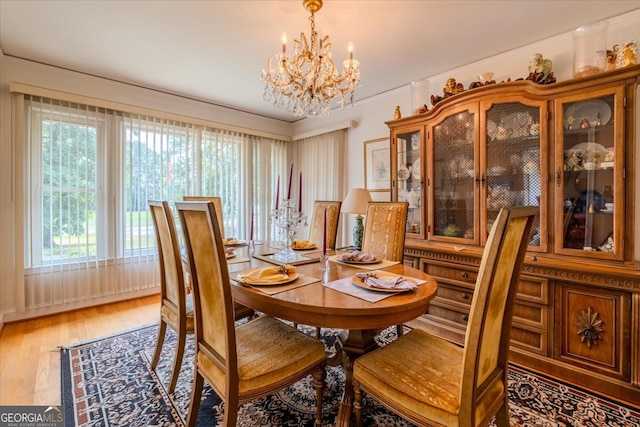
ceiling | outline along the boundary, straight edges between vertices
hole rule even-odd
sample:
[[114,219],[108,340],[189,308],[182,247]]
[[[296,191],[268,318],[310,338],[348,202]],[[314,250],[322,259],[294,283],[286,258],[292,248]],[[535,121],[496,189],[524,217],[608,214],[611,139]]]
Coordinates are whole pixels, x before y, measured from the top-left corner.
[[[300,0],[168,1],[137,0],[123,1],[0,0],[0,47],[4,55],[24,59],[158,90],[289,122],[300,120],[263,100],[264,85],[260,80],[261,69],[266,66],[268,58],[281,49],[281,35],[287,33],[291,52],[293,38],[310,32],[309,15]],[[612,17],[640,8],[640,0],[628,1],[544,1],[511,0],[479,1],[325,0],[324,6],[316,15],[316,28],[331,38],[334,58],[339,65],[346,58],[349,41],[354,44],[354,57],[361,63],[361,86],[356,90],[355,102],[408,84],[412,81],[431,76],[566,32],[588,23]]]

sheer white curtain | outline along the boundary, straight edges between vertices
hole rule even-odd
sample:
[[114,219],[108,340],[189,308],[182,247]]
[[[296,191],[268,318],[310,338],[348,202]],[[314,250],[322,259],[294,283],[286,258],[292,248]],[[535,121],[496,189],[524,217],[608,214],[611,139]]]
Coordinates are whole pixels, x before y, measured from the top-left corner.
[[26,310],[43,309],[48,312],[102,302],[156,292],[159,279],[153,225],[147,206],[147,200],[166,200],[173,203],[188,194],[221,196],[223,200],[225,224],[228,234],[247,239],[253,211],[255,239],[273,239],[273,232],[268,213],[273,204],[276,178],[286,173],[287,146],[285,142],[168,119],[24,95],[22,114],[16,114],[17,126],[23,129],[25,153],[23,171],[24,219],[16,222],[24,225],[24,286],[17,294],[24,294],[22,307]]
[[315,201],[320,200],[339,201],[343,199],[344,178],[344,152],[346,141],[346,129],[336,131],[295,141],[292,145],[292,157],[297,168],[297,173],[302,172],[302,182],[303,194],[302,201],[303,211],[310,215]]

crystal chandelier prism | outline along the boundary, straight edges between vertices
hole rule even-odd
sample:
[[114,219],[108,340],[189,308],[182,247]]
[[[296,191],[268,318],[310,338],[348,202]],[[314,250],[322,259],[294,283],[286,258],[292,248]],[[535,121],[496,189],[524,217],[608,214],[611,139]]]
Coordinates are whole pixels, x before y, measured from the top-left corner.
[[353,104],[354,89],[359,86],[360,73],[358,61],[354,60],[351,44],[349,48],[350,57],[343,62],[343,70],[339,73],[332,58],[329,35],[319,39],[315,27],[314,15],[322,6],[322,0],[303,0],[303,6],[310,12],[311,32],[309,44],[304,33],[300,33],[300,38],[294,40],[294,55],[289,55],[286,51],[286,36],[283,36],[282,52],[269,58],[267,68],[262,70],[261,80],[265,83],[264,99],[278,108],[288,111],[296,116],[323,117],[329,114],[331,101],[335,100],[338,105],[343,108],[346,102]]

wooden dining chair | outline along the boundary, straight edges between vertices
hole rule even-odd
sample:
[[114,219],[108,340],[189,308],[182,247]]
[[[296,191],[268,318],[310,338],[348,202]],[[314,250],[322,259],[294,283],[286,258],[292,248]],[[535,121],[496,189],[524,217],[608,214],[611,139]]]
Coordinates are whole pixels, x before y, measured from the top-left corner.
[[326,359],[325,347],[323,343],[270,316],[263,315],[234,328],[232,303],[232,291],[222,241],[222,237],[216,217],[214,206],[211,202],[177,202],[192,275],[195,322],[195,355],[194,378],[187,420],[187,426],[195,426],[205,379],[224,403],[223,425],[227,427],[237,426],[238,405],[273,393],[297,382],[309,374],[313,376],[312,383],[316,390],[317,407],[316,426],[322,425],[322,398],[324,386]]
[[148,204],[154,224],[160,271],[161,298],[160,321],[154,354],[151,363],[151,368],[155,370],[158,364],[164,342],[167,326],[173,329],[177,335],[177,341],[172,371],[167,392],[172,393],[175,388],[181,367],[187,335],[194,332],[194,317],[191,297],[187,295],[184,279],[183,268],[174,219],[171,209],[166,201],[149,201]]
[[365,226],[362,245],[362,252],[372,253],[386,260],[402,262],[403,258],[408,208],[408,202],[374,202],[368,203]]
[[[215,196],[197,196],[187,195],[182,197],[184,201],[202,201],[206,202],[210,201],[214,204],[214,208],[216,213],[219,227],[223,238],[225,237],[224,226],[222,198]],[[239,320],[245,318],[253,318],[256,314],[254,310],[247,307],[234,301],[235,320]],[[190,273],[188,263],[186,263],[185,268],[187,272],[186,277],[188,287],[190,287]]]
[[327,249],[331,250],[335,249],[341,205],[342,201],[315,201],[311,217],[311,221],[309,227],[309,233],[308,240],[314,243],[319,247],[322,247],[324,234],[324,213],[326,208],[327,228]]
[[[335,250],[341,204],[342,206],[342,201],[315,201],[310,222],[308,240],[316,244],[317,247],[321,248],[323,244],[324,234],[324,225],[325,211],[326,209],[327,231],[327,250]],[[321,328],[316,327],[316,337],[321,338]],[[296,323],[294,327],[298,326]]]
[[[402,262],[404,251],[404,243],[408,210],[408,202],[369,202],[367,209],[367,213],[362,245],[362,252],[368,253],[372,253],[379,257],[392,261],[397,261]],[[398,337],[404,334],[404,325],[397,325],[396,330]]]
[[494,223],[482,256],[466,332],[464,348],[422,330],[415,329],[389,344],[357,359],[354,364],[353,381],[355,396],[354,407],[357,427],[362,426],[362,403],[363,391],[400,416],[419,426],[487,426],[495,415],[497,426],[508,427],[508,387],[507,376],[510,335],[516,289],[534,218],[539,211],[537,207],[502,208]]

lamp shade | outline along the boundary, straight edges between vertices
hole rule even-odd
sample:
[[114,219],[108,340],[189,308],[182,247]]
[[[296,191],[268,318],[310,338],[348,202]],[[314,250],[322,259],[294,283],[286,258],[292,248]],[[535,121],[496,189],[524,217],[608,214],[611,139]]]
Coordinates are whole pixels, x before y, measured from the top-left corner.
[[347,195],[342,204],[341,208],[341,212],[348,213],[357,214],[362,215],[367,213],[368,203],[372,200],[368,190],[360,188],[352,188]]

